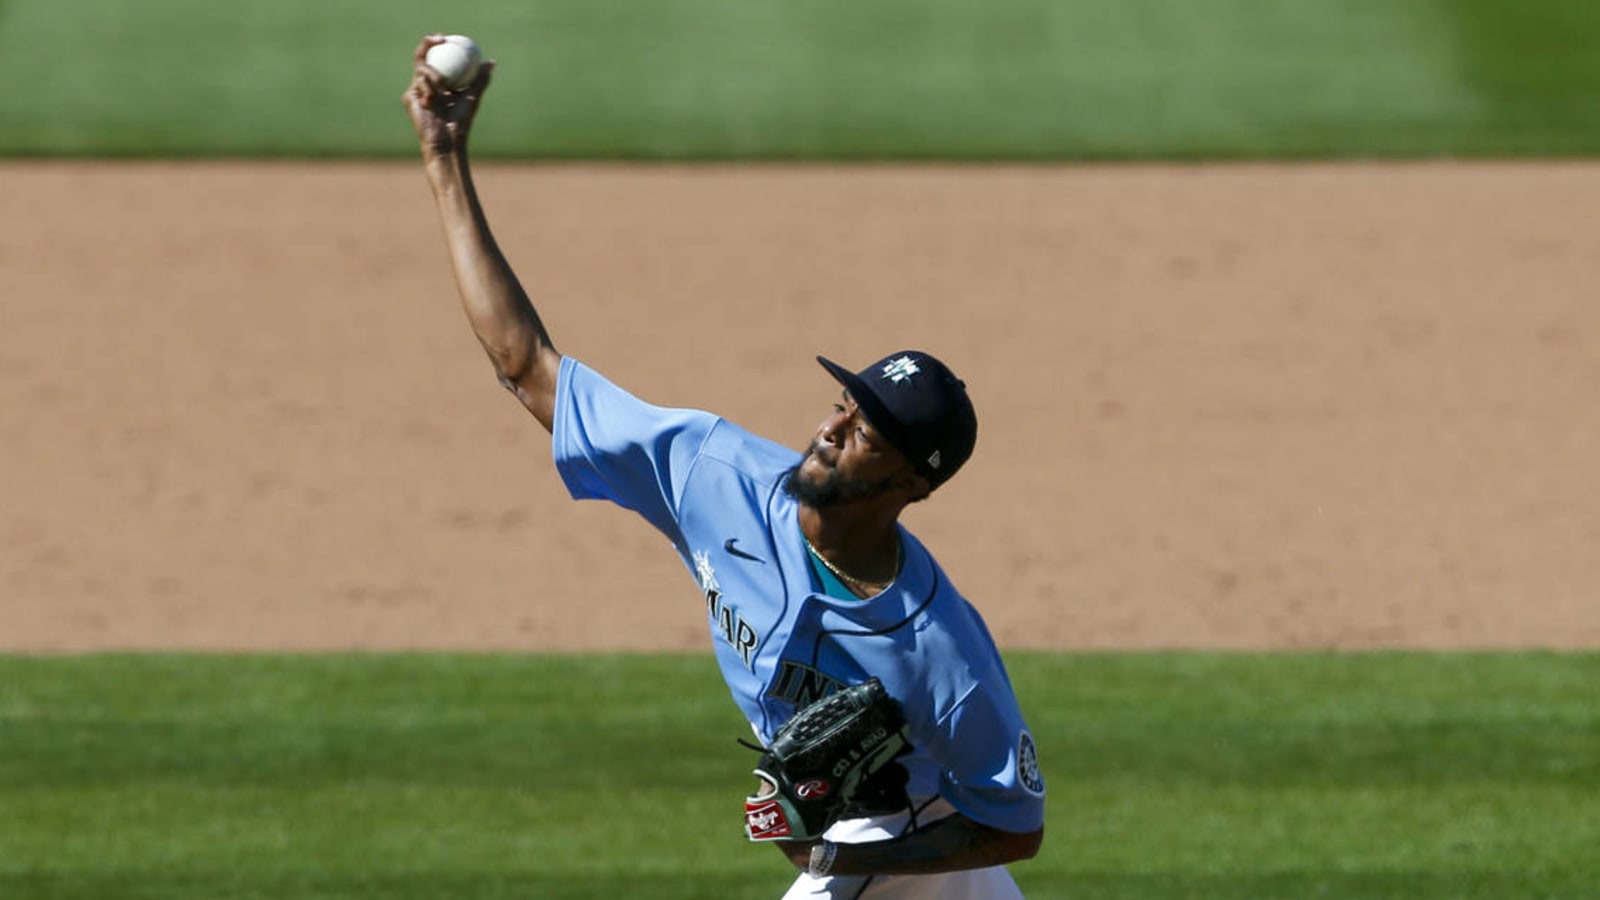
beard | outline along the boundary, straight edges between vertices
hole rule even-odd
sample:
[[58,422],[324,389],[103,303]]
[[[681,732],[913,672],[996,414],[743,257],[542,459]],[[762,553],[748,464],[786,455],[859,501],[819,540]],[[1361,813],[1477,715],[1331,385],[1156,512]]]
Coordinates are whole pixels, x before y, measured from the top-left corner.
[[892,478],[869,481],[844,476],[835,468],[828,468],[826,476],[820,481],[813,482],[803,479],[800,474],[801,465],[815,453],[813,447],[808,449],[801,461],[787,470],[783,479],[782,488],[785,494],[804,505],[817,509],[839,506],[875,498],[889,489]]

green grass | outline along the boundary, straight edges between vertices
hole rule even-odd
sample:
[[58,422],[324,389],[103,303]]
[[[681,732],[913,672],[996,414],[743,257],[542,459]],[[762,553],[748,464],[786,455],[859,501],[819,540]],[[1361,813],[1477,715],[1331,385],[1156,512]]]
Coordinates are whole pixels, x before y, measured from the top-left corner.
[[[744,842],[738,812],[752,758],[733,742],[745,730],[707,657],[554,657],[419,655],[247,657],[113,655],[73,657],[0,657],[0,897],[33,900],[129,898],[470,898],[777,897],[790,874],[776,852]],[[1144,655],[1015,655],[1012,672],[1039,740],[1051,793],[1046,851],[1014,872],[1032,898],[1576,898],[1600,896],[1600,654]]]
[[1600,152],[1600,5],[1588,0],[1088,0],[880,0],[742,0],[482,0],[445,7],[422,0],[287,0],[270,4],[215,3],[210,0],[7,0],[0,8],[0,47],[14,86],[1,101],[0,155],[159,156],[410,156],[415,146],[398,104],[416,39],[430,29],[473,33],[502,64],[477,145],[483,155],[552,158],[707,159],[954,159],[1221,158],[1263,156],[1585,155]]

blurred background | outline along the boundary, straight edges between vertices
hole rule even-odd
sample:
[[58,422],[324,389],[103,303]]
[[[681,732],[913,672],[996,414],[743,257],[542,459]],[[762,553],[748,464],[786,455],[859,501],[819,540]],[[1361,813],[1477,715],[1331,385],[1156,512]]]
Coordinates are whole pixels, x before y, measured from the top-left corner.
[[798,448],[836,396],[813,354],[861,365],[903,345],[936,351],[969,381],[983,422],[973,463],[905,519],[984,614],[1005,651],[1051,786],[1051,841],[1017,876],[1032,897],[1594,898],[1600,803],[1600,494],[1594,490],[1600,375],[1600,5],[1590,0],[883,0],[505,0],[501,2],[0,0],[0,431],[0,899],[777,896],[791,875],[777,855],[742,847],[735,809],[749,766],[731,740],[744,731],[709,662],[702,598],[663,540],[626,512],[569,500],[550,466],[547,437],[497,385],[463,319],[401,97],[422,34],[467,33],[499,64],[473,141],[487,214],[561,348],[658,404],[702,406]]
[[[473,34],[499,67],[474,138],[490,217],[564,349],[657,402],[711,408],[781,442],[802,445],[823,405],[813,354],[865,361],[912,344],[946,355],[973,384],[986,412],[981,462],[909,520],[985,603],[1003,641],[1035,647],[1581,645],[1600,640],[1600,606],[1592,603],[1600,509],[1585,485],[1600,433],[1589,407],[1596,379],[1597,171],[1582,160],[1600,144],[1600,6],[1562,0],[1086,2],[554,2],[238,4],[8,1],[0,8],[0,48],[20,82],[0,100],[6,202],[19,213],[0,226],[0,401],[4,401],[0,585],[16,614],[0,646],[382,646],[699,648],[702,624],[671,601],[683,576],[648,528],[565,500],[538,432],[497,392],[462,320],[400,102],[416,41],[429,30]],[[574,594],[603,599],[600,623],[566,612]]]
[[1042,160],[1281,157],[1582,156],[1600,146],[1596,95],[1600,66],[1593,51],[1600,11],[1578,0],[1356,0],[1283,2],[1134,0],[873,3],[683,0],[644,4],[615,0],[437,3],[347,0],[254,7],[189,0],[148,2],[8,0],[0,10],[0,45],[20,85],[7,96],[0,154],[48,157],[399,157],[412,149],[391,108],[419,30],[471,33],[502,66],[495,102],[510,113],[493,118],[480,134],[479,153],[513,159]]

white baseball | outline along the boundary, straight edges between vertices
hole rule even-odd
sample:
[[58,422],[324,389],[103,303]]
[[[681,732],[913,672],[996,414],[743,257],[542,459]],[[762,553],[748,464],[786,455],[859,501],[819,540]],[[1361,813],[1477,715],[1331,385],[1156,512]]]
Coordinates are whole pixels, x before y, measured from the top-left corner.
[[443,42],[430,47],[426,53],[424,61],[427,66],[437,72],[451,88],[459,90],[469,86],[477,75],[482,61],[481,53],[477,44],[466,35],[444,35]]

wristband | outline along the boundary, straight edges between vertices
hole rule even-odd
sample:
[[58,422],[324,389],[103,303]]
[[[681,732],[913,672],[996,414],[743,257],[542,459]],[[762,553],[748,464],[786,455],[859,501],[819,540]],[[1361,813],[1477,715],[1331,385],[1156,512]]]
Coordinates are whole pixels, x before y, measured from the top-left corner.
[[838,845],[830,841],[824,840],[811,849],[807,873],[814,878],[824,878],[828,876],[833,866],[838,849]]

